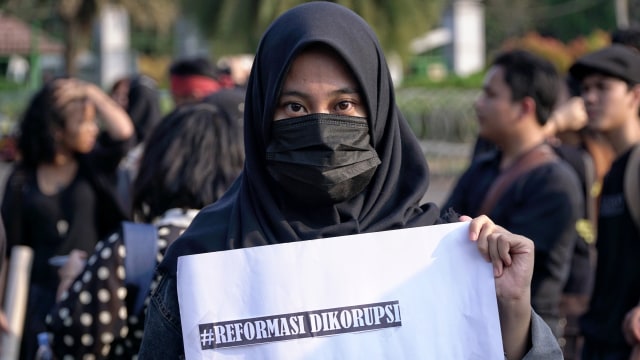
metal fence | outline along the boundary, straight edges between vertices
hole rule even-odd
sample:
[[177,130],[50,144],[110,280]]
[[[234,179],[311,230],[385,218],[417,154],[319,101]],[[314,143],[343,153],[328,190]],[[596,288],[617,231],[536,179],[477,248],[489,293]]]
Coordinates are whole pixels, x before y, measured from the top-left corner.
[[[396,100],[400,109],[417,136],[421,139],[422,148],[429,162],[432,172],[436,175],[454,176],[458,174],[467,166],[470,148],[477,134],[477,125],[473,108],[473,102],[481,90],[448,89],[400,88],[396,93]],[[33,92],[28,90],[18,90],[6,91],[2,90],[0,94],[0,137],[13,131]],[[162,98],[169,99],[168,94],[164,90]]]
[[398,106],[421,142],[422,148],[429,164],[432,175],[446,177],[457,177],[465,170],[469,163],[472,146],[476,139],[478,128],[473,107],[473,103],[481,90],[455,89],[438,89],[408,88],[406,89],[398,89],[396,93]]
[[12,132],[18,120],[28,103],[33,92],[29,90],[24,90],[6,90],[0,91],[0,136],[6,135]]
[[463,143],[473,141],[477,133],[477,125],[473,108],[473,103],[481,90],[453,89],[439,89],[407,88],[397,90],[396,100],[403,114],[410,124],[416,135],[422,139],[431,139],[450,142]]

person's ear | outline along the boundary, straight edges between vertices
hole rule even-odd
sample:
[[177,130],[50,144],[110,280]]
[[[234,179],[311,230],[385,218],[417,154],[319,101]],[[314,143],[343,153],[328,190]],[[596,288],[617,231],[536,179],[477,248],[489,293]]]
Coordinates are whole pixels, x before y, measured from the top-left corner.
[[632,95],[634,104],[640,107],[640,84],[636,84],[632,86],[630,90],[630,94]]
[[536,104],[535,100],[531,97],[527,96],[520,100],[520,108],[521,114],[520,112],[521,117],[533,117],[535,120],[536,114]]
[[63,140],[64,136],[64,132],[63,128],[55,125],[53,125],[51,129],[53,139],[55,144],[59,144]]

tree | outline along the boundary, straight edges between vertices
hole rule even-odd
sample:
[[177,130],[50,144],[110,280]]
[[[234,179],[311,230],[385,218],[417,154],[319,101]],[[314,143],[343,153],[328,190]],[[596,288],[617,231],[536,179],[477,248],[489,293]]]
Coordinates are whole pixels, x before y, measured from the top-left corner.
[[70,76],[75,75],[75,59],[78,52],[79,44],[79,40],[87,40],[81,36],[87,33],[96,16],[97,17],[102,0],[61,0],[57,2],[56,11],[63,25],[65,50],[64,57],[66,74]]
[[[213,47],[218,54],[254,52],[262,33],[273,20],[284,11],[294,6],[306,2],[299,0],[233,0],[225,1],[181,0],[183,14],[193,19],[205,35],[209,37],[214,45]],[[435,27],[440,17],[446,0],[337,0],[336,2],[346,6],[358,13],[373,27],[386,51],[396,52],[405,58],[408,54],[410,41]]]
[[[0,0],[0,7],[26,21],[38,24],[42,27],[61,37],[65,46],[64,58],[66,74],[71,76],[75,74],[76,70],[74,61],[79,50],[90,43],[91,32],[92,26],[106,0]],[[111,3],[122,5],[128,10],[135,26],[156,31],[166,36],[169,32],[176,16],[176,9],[175,2],[170,0],[112,0]]]
[[[597,29],[611,31],[616,27],[614,2],[610,0],[521,0],[517,1],[505,0],[486,0],[486,39],[489,52],[497,50],[504,41],[512,37],[520,37],[529,32],[535,32],[567,42],[581,36],[587,36]],[[640,0],[630,0],[630,5],[635,2],[640,4]]]

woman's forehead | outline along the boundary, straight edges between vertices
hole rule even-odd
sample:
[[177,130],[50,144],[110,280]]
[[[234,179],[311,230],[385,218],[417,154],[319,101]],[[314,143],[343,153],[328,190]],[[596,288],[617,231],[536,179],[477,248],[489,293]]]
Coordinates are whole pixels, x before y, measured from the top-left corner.
[[345,61],[335,50],[325,47],[311,47],[299,53],[293,60],[290,67],[285,75],[285,86],[295,80],[299,83],[306,83],[321,80],[343,86],[347,85],[352,88],[358,88],[359,86],[352,70]]

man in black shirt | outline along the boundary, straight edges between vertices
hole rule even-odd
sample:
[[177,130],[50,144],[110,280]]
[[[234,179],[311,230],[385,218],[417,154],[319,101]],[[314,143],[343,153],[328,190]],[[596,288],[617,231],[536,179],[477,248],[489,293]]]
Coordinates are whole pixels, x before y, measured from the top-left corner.
[[532,285],[532,305],[553,330],[556,336],[560,336],[559,315],[559,304],[569,273],[572,256],[577,236],[575,228],[576,222],[583,217],[583,196],[578,178],[571,168],[559,158],[546,142],[546,135],[542,128],[554,108],[561,84],[561,79],[551,63],[528,52],[518,50],[502,54],[495,59],[485,78],[482,92],[475,104],[481,136],[496,144],[498,150],[487,153],[474,161],[461,177],[443,207],[444,212],[451,208],[456,212],[473,216],[486,215],[510,231],[529,237],[535,244],[535,262]]
[[570,68],[570,74],[581,82],[581,94],[589,117],[588,126],[604,135],[613,148],[616,157],[604,179],[602,188],[598,221],[597,249],[598,255],[595,284],[588,311],[580,321],[585,340],[583,359],[629,359],[632,345],[636,345],[640,339],[635,336],[625,339],[622,328],[625,314],[635,306],[640,298],[640,267],[636,257],[640,250],[640,234],[629,212],[630,205],[625,201],[624,178],[627,171],[639,172],[638,168],[626,169],[632,151],[640,142],[640,120],[638,114],[640,107],[640,53],[626,46],[615,44],[584,56]]

